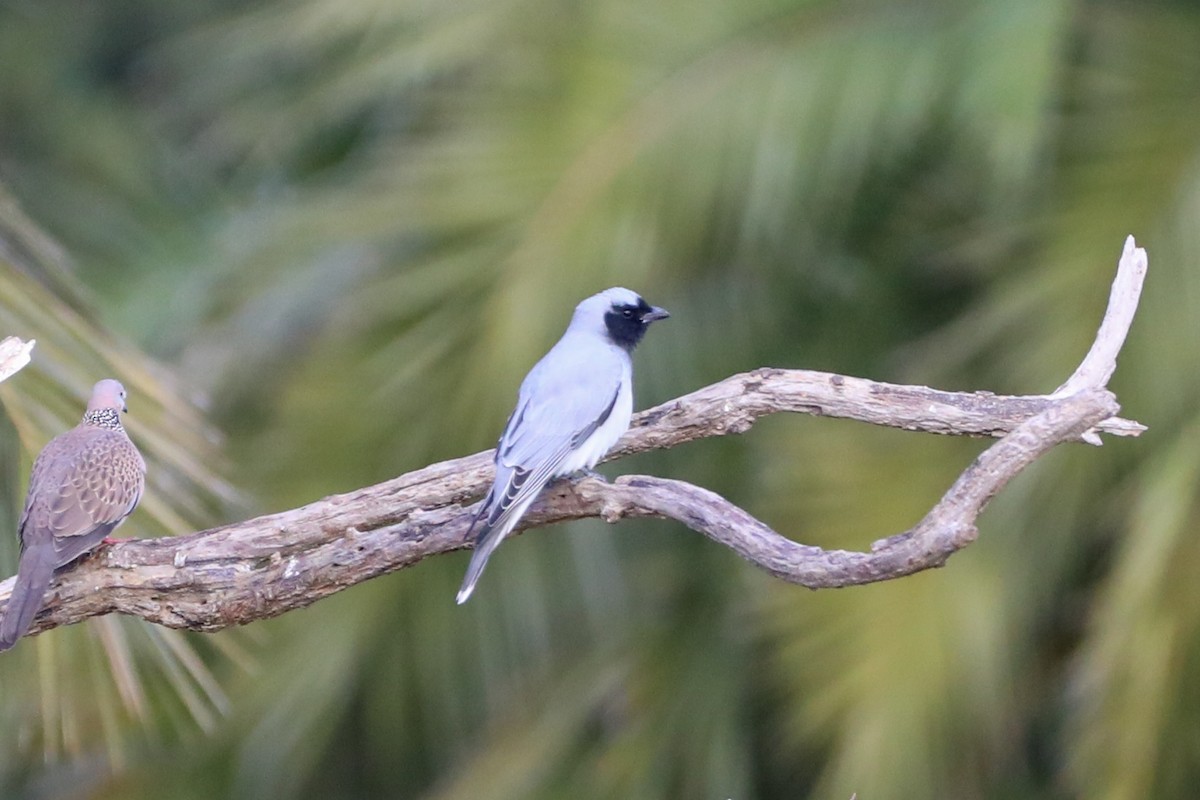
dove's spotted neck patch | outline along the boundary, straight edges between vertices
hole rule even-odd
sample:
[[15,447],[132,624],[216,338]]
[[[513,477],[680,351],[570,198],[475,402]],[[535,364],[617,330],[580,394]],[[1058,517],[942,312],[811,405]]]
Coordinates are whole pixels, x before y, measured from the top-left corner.
[[87,425],[113,430],[123,430],[118,411],[114,408],[99,408],[101,409],[90,410],[83,416],[83,423]]

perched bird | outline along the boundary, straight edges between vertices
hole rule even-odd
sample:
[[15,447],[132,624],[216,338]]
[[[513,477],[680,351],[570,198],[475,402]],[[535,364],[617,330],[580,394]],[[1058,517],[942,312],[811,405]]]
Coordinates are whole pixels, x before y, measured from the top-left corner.
[[96,383],[81,424],[52,440],[40,453],[32,468],[26,500],[19,524],[21,552],[16,582],[0,625],[0,652],[9,648],[28,630],[42,603],[54,571],[99,546],[136,507],[144,489],[146,466],[141,455],[124,430],[118,414],[126,410],[126,390],[117,380],[107,379]]
[[564,335],[530,371],[520,387],[518,401],[495,450],[495,479],[474,520],[468,538],[478,526],[474,551],[456,601],[460,604],[468,600],[489,558],[547,484],[556,478],[593,467],[612,447],[629,426],[632,413],[632,384],[631,355],[650,323],[670,316],[664,309],[651,306],[636,293],[625,288],[611,288],[580,302]]

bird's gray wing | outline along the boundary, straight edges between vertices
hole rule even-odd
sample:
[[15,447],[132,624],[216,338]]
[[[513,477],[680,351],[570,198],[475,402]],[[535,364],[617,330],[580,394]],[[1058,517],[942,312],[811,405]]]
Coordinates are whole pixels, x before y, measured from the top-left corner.
[[530,371],[520,389],[517,405],[498,444],[497,461],[507,466],[533,469],[542,464],[554,461],[559,452],[567,452],[590,436],[611,414],[625,371],[622,359],[626,357],[610,348],[601,346],[561,347],[572,342],[564,340]]
[[532,370],[522,385],[517,405],[499,442],[496,457],[497,475],[486,518],[489,527],[498,526],[509,509],[522,507],[526,498],[537,493],[555,476],[566,457],[609,418],[617,401],[624,373],[619,356],[607,348],[599,348],[559,351],[555,348]]
[[540,491],[558,472],[567,455],[606,421],[617,401],[618,393],[615,389],[607,405],[596,418],[557,443],[545,442],[538,452],[541,458],[535,465],[528,467],[497,462],[497,478],[487,504],[487,524],[488,528],[500,525],[503,516],[512,509],[520,508],[527,497]]

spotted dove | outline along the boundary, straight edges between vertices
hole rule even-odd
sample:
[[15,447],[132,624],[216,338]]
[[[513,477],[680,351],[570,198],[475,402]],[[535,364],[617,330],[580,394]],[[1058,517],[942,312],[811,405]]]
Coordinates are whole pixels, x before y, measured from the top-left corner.
[[136,507],[144,489],[146,464],[122,426],[119,414],[126,410],[124,388],[117,380],[105,379],[95,385],[81,424],[52,440],[42,451],[32,467],[28,492],[19,526],[21,553],[16,582],[0,625],[0,652],[9,648],[28,630],[42,603],[54,571],[99,546]]

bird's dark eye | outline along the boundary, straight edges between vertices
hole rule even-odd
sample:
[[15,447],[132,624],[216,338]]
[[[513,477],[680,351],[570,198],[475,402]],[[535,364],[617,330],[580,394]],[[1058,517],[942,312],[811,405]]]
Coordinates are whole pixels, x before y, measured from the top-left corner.
[[622,311],[622,315],[626,318],[629,319],[633,318],[634,314],[633,309],[627,308]]

